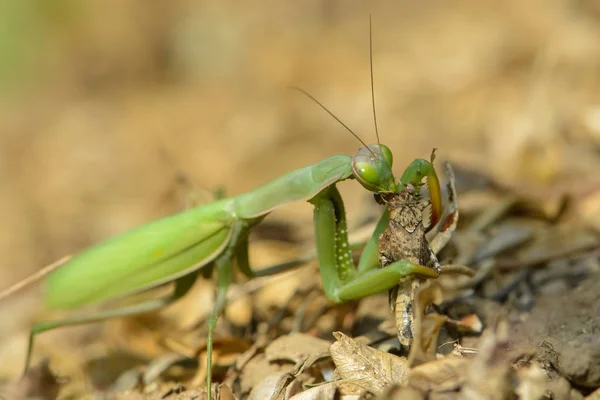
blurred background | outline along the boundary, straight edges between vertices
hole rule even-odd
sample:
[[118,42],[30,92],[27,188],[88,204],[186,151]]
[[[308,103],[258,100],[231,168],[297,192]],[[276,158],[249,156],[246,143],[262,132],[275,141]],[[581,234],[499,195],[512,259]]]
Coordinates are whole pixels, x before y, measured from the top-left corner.
[[[381,140],[393,150],[397,175],[414,158],[428,158],[433,147],[438,148],[438,161],[449,160],[459,167],[480,171],[504,185],[538,199],[569,193],[581,199],[580,214],[594,221],[598,219],[597,191],[600,187],[600,5],[595,0],[532,0],[380,1],[376,2],[308,0],[303,1],[101,0],[0,0],[0,283],[4,288],[56,259],[142,223],[185,208],[179,176],[204,189],[206,202],[216,187],[223,187],[228,195],[240,194],[284,173],[338,153],[353,154],[360,144],[309,99],[288,88],[297,85],[318,98],[367,142],[374,142],[369,73],[369,13],[373,21],[373,65],[377,111]],[[2,303],[1,354],[17,361],[24,353],[27,326],[40,314],[39,287]],[[312,213],[310,205],[297,204],[276,212],[273,218],[297,224],[302,239],[310,237]],[[370,197],[353,181],[341,185],[351,219]],[[17,374],[20,367],[4,366]]]

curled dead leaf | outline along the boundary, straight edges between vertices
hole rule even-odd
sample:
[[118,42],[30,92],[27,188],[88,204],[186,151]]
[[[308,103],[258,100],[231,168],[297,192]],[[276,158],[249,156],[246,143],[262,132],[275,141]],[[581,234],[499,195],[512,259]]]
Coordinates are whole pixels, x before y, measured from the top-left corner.
[[306,358],[312,354],[327,352],[331,342],[317,338],[313,336],[301,333],[291,333],[288,335],[282,336],[276,339],[265,348],[265,355],[269,361],[280,360],[284,360],[296,363]]
[[414,331],[415,335],[408,357],[409,366],[415,366],[427,361],[435,359],[435,355],[437,347],[437,341],[440,330],[443,325],[447,321],[448,317],[434,313],[425,315],[425,310],[430,303],[441,303],[442,295],[440,286],[429,281],[420,285],[415,296],[414,307]]
[[451,390],[455,390],[465,381],[465,369],[468,364],[468,359],[450,356],[438,360],[430,361],[413,368],[410,372],[409,381],[412,388],[417,388],[423,392],[441,392]]
[[409,372],[408,365],[406,358],[383,352],[356,341],[340,332],[334,332],[333,334],[337,341],[330,346],[330,352],[336,366],[339,376],[343,379],[359,385],[376,394],[380,394],[389,386],[395,384],[404,385],[407,381]]

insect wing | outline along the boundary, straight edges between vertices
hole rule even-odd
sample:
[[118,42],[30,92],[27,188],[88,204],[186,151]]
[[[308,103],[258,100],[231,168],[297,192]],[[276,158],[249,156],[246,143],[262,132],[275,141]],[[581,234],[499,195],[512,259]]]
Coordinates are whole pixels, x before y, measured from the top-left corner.
[[147,224],[97,245],[85,251],[47,277],[45,298],[46,306],[53,308],[71,308],[105,300],[160,285],[190,272],[212,261],[225,247],[231,233],[231,216],[225,211],[226,207],[218,207],[220,201],[158,220]]

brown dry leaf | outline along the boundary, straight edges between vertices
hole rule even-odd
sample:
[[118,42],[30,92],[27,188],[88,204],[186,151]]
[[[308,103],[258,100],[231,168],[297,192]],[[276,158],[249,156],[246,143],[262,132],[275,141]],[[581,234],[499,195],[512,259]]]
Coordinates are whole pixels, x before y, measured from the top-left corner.
[[316,353],[298,361],[295,365],[292,371],[279,374],[269,375],[253,388],[250,394],[250,399],[260,399],[269,397],[274,400],[286,399],[293,395],[302,391],[303,384],[307,382],[314,382],[315,378],[320,379],[323,373],[319,371],[318,376],[311,373],[310,367],[314,365],[315,363],[324,359],[329,359],[328,353]]
[[332,400],[337,398],[349,400],[359,398],[366,393],[366,390],[362,387],[351,382],[330,382],[328,383],[313,387],[293,396],[290,400],[311,400],[315,399],[322,400]]
[[235,400],[236,398],[231,389],[228,385],[224,384],[220,384],[217,388],[218,398],[217,400]]
[[428,362],[420,365],[414,368],[410,371],[409,382],[411,387],[417,388],[424,392],[428,392],[433,391],[440,392],[448,390],[454,390],[461,385],[465,378],[465,369],[468,364],[468,359],[460,357],[449,356],[438,360]]
[[240,379],[241,393],[247,393],[256,386],[268,376],[275,375],[279,376],[284,373],[288,373],[294,369],[294,365],[290,364],[284,365],[270,362],[266,357],[265,354],[258,354],[249,361],[244,367],[241,374]]
[[116,349],[125,349],[132,354],[148,359],[159,357],[165,353],[165,347],[162,341],[164,336],[170,328],[158,314],[145,314],[130,318],[110,319],[102,326],[104,337],[109,346]]
[[542,398],[545,393],[546,393],[548,384],[548,374],[538,363],[533,363],[532,365],[518,369],[516,374],[518,379],[518,383],[515,391],[520,400],[536,400]]
[[341,378],[357,384],[365,388],[374,393],[379,394],[387,387],[393,384],[398,384],[402,385],[406,383],[409,374],[408,361],[403,357],[399,357],[392,354],[380,351],[358,342],[340,332],[334,332],[333,335],[338,341],[331,345],[329,349],[338,373]]
[[475,357],[471,359],[466,369],[467,377],[466,381],[462,388],[459,399],[464,400],[470,400],[501,399],[506,397],[512,391],[509,379],[511,370],[510,356],[507,350],[509,335],[509,329],[507,321],[503,319],[499,319],[495,325],[485,330],[479,342],[479,353]]
[[[302,333],[293,333],[278,338],[266,347],[264,354],[260,354],[251,359],[243,368],[242,375],[242,389],[252,389],[249,396],[253,399],[264,398],[287,398],[295,393],[299,392],[305,378],[315,379],[309,374],[297,380],[304,370],[311,367],[316,362],[323,359],[323,355],[328,358],[327,351],[331,343]],[[279,363],[275,361],[284,361],[284,363]]]
[[[207,395],[205,389],[189,389],[182,384],[169,382],[170,383],[163,383],[147,388],[142,393],[138,390],[130,390],[115,394],[111,394],[109,398],[112,400],[162,400],[166,399],[171,400],[192,400],[205,399]],[[213,390],[213,398],[220,400],[233,400],[237,399],[232,394],[230,389],[224,385],[219,385],[216,390]],[[86,400],[93,397],[84,397]]]
[[209,316],[214,304],[214,286],[211,281],[204,279],[197,279],[190,291],[187,295],[170,305],[165,310],[161,311],[161,315],[168,320],[175,326],[183,330],[189,330],[200,324]]
[[[304,287],[306,283],[311,283],[310,279],[303,279],[305,271],[300,272],[296,271],[297,272],[278,276],[274,279],[265,279],[261,286],[254,297],[254,306],[258,309],[263,311],[283,307],[299,288]],[[263,240],[253,243],[250,247],[250,260],[258,260],[252,262],[261,264],[255,269],[260,270],[262,266],[270,266],[298,258],[298,246],[294,244],[271,240]]]
[[421,317],[421,321],[418,322],[418,332],[408,355],[409,365],[412,367],[416,366],[428,361],[434,360],[436,356],[438,338],[441,329],[448,320],[448,316],[432,313]]
[[[293,384],[293,377],[288,373],[283,373],[281,374],[276,374],[268,375],[252,388],[248,397],[248,400],[274,399],[289,398],[289,394],[297,390],[297,386]],[[275,395],[282,386],[284,387],[282,395]]]
[[552,394],[553,398],[558,399],[581,400],[583,399],[583,395],[576,390],[572,388],[570,383],[565,377],[559,376],[554,379],[548,383],[548,391]]
[[230,323],[237,327],[243,327],[248,326],[252,323],[253,311],[253,300],[249,293],[244,293],[243,285],[237,285],[232,287],[228,295],[228,301],[226,305],[224,314]]
[[594,391],[594,392],[589,395],[585,397],[585,400],[600,400],[600,388]]
[[224,383],[231,387],[234,387],[239,378],[247,364],[258,354],[264,349],[265,342],[267,338],[263,336],[258,338],[251,347],[237,357],[233,365],[229,368],[226,376],[224,380]]
[[442,295],[440,286],[429,281],[421,284],[415,297],[414,312],[414,327],[415,337],[411,346],[408,357],[409,365],[412,366],[418,365],[424,362],[435,359],[435,355],[437,347],[437,339],[441,328],[449,317],[433,313],[425,316],[425,309],[431,303],[441,303]]
[[393,386],[389,388],[383,393],[376,398],[379,400],[424,400],[425,396],[422,392],[414,388],[410,387]]
[[291,361],[295,364],[307,358],[309,355],[327,352],[331,343],[325,340],[317,338],[313,336],[301,333],[293,333],[279,337],[269,344],[265,350],[266,359],[270,361],[281,360]]
[[[213,351],[212,362],[213,370],[226,369],[233,365],[239,357],[251,347],[249,343],[243,338],[232,336],[218,337],[213,341]],[[187,355],[190,358],[197,358],[201,364],[196,371],[192,384],[200,384],[204,382],[206,378],[207,368],[206,360],[207,342],[206,337],[201,337],[191,338],[197,343],[189,344],[185,344],[173,341],[168,342],[169,346],[174,352]]]
[[32,368],[18,381],[0,388],[0,399],[23,400],[53,400],[57,398],[60,388],[60,384],[55,376],[49,368],[49,362],[45,361],[37,366]]

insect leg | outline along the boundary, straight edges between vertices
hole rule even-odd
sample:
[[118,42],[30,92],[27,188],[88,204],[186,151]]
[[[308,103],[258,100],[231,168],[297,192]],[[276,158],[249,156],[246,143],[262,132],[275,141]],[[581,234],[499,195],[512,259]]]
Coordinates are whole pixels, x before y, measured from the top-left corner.
[[213,309],[207,321],[208,330],[207,351],[207,398],[210,400],[212,396],[212,361],[213,339],[213,335],[217,320],[222,311],[225,306],[228,288],[231,281],[233,268],[232,257],[227,251],[225,254],[219,257],[215,262],[217,277],[217,290],[215,302]]
[[100,321],[116,317],[122,317],[154,311],[162,308],[172,303],[185,295],[192,286],[197,276],[197,271],[180,278],[175,281],[175,287],[173,291],[169,296],[121,308],[101,311],[85,315],[76,316],[58,320],[41,322],[34,325],[30,331],[24,373],[28,371],[31,362],[31,358],[35,337],[40,333],[61,327],[77,325]]

